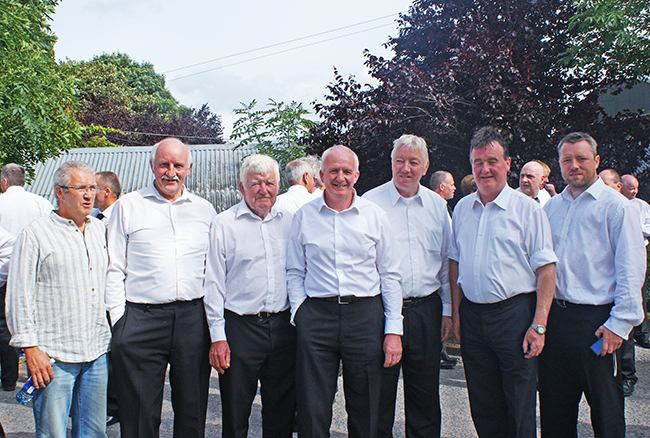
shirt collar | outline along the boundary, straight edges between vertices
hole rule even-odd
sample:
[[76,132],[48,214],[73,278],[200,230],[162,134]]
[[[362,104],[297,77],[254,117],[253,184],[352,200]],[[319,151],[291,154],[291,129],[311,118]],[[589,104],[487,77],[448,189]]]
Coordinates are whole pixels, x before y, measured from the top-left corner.
[[[72,219],[66,218],[61,217],[60,215],[53,210],[50,214],[50,216],[52,220],[64,226],[68,226],[76,228],[78,228],[76,224]],[[87,224],[91,222],[90,217],[86,217],[85,222]]]
[[277,209],[274,204],[271,210],[264,219],[261,218],[252,211],[243,198],[238,205],[235,216],[237,220],[242,216],[246,215],[250,216],[254,219],[266,221],[271,220],[277,216],[284,217],[285,211],[281,209]]
[[[323,197],[318,198],[317,209],[320,213],[324,209],[326,209],[336,213],[340,213],[335,210],[329,207],[325,202],[325,192]],[[346,209],[341,211],[341,213],[348,211],[353,211],[357,213],[360,213],[359,209],[356,204],[357,204],[357,194],[355,189],[353,189],[353,199],[351,205]]]
[[596,200],[602,193],[605,189],[606,186],[599,176],[596,181],[593,183],[575,199],[572,196],[569,190],[570,186],[568,186],[563,190],[561,194],[563,199],[572,202],[577,199],[583,196],[590,196]]
[[[506,184],[504,187],[494,200],[487,204],[493,203],[503,210],[507,210],[515,190],[510,187]],[[479,198],[478,190],[472,194],[474,197],[473,206],[477,203],[483,205]]]
[[[395,206],[397,202],[401,199],[406,199],[398,191],[394,184],[393,179],[388,186],[388,190],[390,198],[391,206]],[[420,196],[421,190],[421,186],[422,185],[418,184],[418,189],[415,195],[408,199],[412,199],[419,203],[422,207],[423,201],[421,195]]]
[[14,185],[14,186],[9,186],[5,192],[5,193],[12,192],[24,192],[26,191],[23,186]]
[[[150,185],[145,188],[142,193],[143,197],[154,197],[163,202],[173,203],[162,196],[157,189],[154,184],[155,180],[150,183]],[[187,189],[183,184],[183,190],[181,196],[172,202],[174,203],[183,201],[187,201],[192,202]]]
[[307,194],[309,194],[309,193],[308,189],[304,186],[300,184],[296,184],[288,188],[287,192],[303,192]]

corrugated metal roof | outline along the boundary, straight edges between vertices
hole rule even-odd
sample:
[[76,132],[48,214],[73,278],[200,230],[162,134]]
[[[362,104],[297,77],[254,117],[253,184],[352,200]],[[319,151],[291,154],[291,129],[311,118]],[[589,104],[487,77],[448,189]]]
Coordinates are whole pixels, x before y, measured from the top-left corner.
[[[54,205],[53,175],[63,162],[74,160],[81,161],[90,164],[97,171],[112,171],[116,173],[121,183],[124,194],[147,186],[152,181],[153,176],[149,163],[151,147],[142,147],[82,148],[71,149],[57,158],[50,159],[44,163],[39,163],[35,168],[35,181],[25,189],[49,199]],[[194,165],[184,184],[191,192],[206,199],[213,204],[217,212],[223,211],[241,200],[241,195],[238,188],[240,163],[244,157],[257,151],[254,147],[248,146],[233,150],[236,145],[189,145]]]

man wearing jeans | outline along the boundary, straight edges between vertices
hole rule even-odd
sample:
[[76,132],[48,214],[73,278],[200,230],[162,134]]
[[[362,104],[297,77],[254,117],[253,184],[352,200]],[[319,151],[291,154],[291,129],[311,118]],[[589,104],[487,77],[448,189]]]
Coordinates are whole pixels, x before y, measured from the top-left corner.
[[16,241],[9,273],[7,295],[7,322],[12,335],[11,345],[24,349],[27,365],[37,387],[46,387],[33,400],[36,437],[65,437],[68,417],[72,416],[72,437],[105,437],[107,370],[106,354],[110,339],[110,331],[105,311],[104,294],[108,257],[106,247],[105,229],[99,220],[90,217],[97,188],[92,167],[82,162],[70,161],[62,165],[54,174],[54,188],[58,203],[58,209],[28,225]]

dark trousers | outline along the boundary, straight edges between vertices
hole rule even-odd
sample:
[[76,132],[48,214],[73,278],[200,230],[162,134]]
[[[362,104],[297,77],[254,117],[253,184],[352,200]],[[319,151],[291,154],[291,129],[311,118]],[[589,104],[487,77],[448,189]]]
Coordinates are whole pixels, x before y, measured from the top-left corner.
[[170,367],[171,400],[174,413],[174,438],[204,437],[210,371],[209,358],[210,340],[202,298],[193,301],[154,305],[127,303],[125,314],[114,325],[112,343],[112,357],[117,390],[122,438],[141,438],[158,437],[159,433],[165,376],[168,363]]
[[383,369],[378,434],[380,438],[391,438],[395,412],[395,405],[400,369],[402,370],[404,391],[404,403],[407,438],[419,438],[440,437],[441,423],[441,414],[439,398],[439,372],[441,345],[442,302],[438,294],[434,294],[411,305],[405,304],[403,310],[404,322],[404,334],[402,338],[403,353],[400,363],[392,367]]
[[479,437],[484,438],[493,438],[497,437],[510,438],[536,437],[536,381],[537,359],[525,359],[522,345],[525,334],[533,320],[536,304],[536,293],[518,295],[507,300],[492,304],[475,304],[464,298],[460,304],[461,350],[464,365],[472,417]]
[[540,356],[539,367],[539,385],[541,428],[542,437],[555,438],[577,438],[577,424],[579,405],[583,392],[590,406],[592,424],[596,438],[624,438],[625,433],[624,403],[621,372],[613,372],[618,359],[610,355],[602,357],[595,354],[589,347],[597,340],[595,332],[609,317],[612,305],[597,306],[563,303],[564,308],[554,301],[549,317],[545,348]]
[[295,390],[296,331],[290,321],[290,310],[268,316],[247,315],[241,316],[225,310],[225,329],[231,354],[230,367],[219,378],[222,407],[223,438],[245,438],[248,434],[249,418],[259,379],[261,387],[263,434],[264,438],[288,438],[292,436],[296,405]]
[[631,332],[628,339],[624,340],[622,345],[620,348],[620,368],[622,376],[624,380],[631,380],[635,383],[639,380],[636,374],[635,359],[635,345],[633,335]]
[[0,310],[0,356],[1,382],[3,387],[13,387],[17,383],[19,364],[19,358],[17,349],[9,345],[11,339],[11,335],[6,324],[5,311],[5,305],[6,285],[0,288],[0,304],[2,307]]
[[307,298],[299,308],[294,319],[297,329],[297,376],[296,385],[299,434],[301,438],[320,438],[329,437],[332,417],[332,405],[337,385],[339,362],[343,361],[343,375],[346,410],[348,414],[348,433],[351,438],[375,438],[377,434],[381,377],[384,359],[383,347],[384,331],[383,307],[380,295],[348,304],[341,304],[317,298]]

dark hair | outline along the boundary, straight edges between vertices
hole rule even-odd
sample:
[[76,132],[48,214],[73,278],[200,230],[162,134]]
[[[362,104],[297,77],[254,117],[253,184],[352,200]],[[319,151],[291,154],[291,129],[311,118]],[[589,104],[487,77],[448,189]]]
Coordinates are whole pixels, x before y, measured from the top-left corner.
[[499,143],[503,150],[503,156],[506,161],[509,157],[509,154],[507,142],[498,129],[490,126],[486,126],[479,129],[474,135],[471,140],[469,155],[471,164],[472,152],[476,149],[486,147],[495,141]]
[[[117,176],[114,172],[108,171],[102,171],[95,174],[96,179],[101,179],[105,186],[109,187],[116,198],[120,197],[122,191],[120,182]],[[98,180],[97,182],[98,186],[99,184]]]

